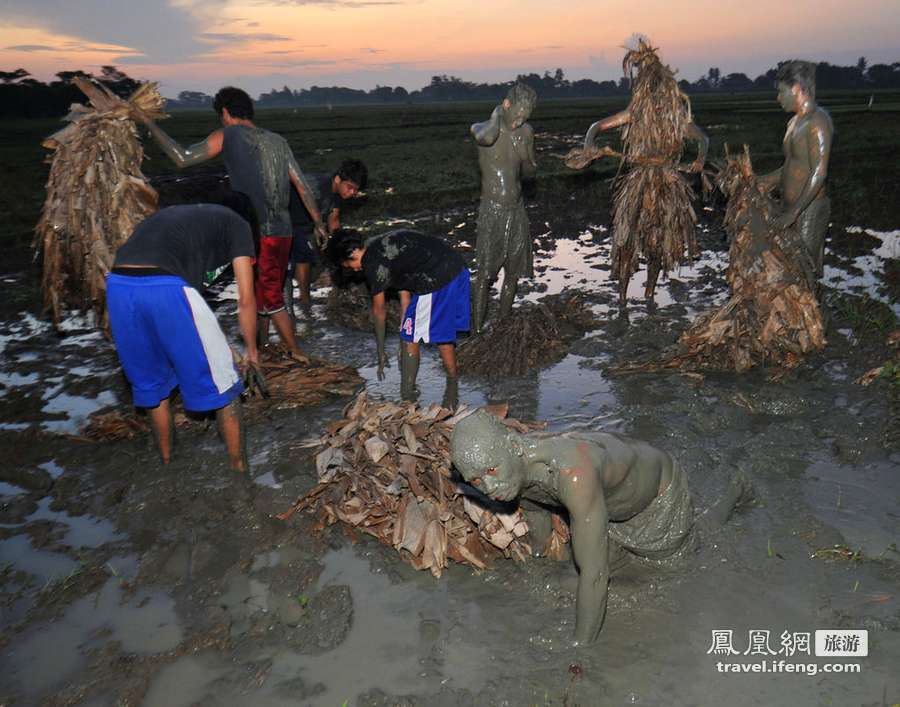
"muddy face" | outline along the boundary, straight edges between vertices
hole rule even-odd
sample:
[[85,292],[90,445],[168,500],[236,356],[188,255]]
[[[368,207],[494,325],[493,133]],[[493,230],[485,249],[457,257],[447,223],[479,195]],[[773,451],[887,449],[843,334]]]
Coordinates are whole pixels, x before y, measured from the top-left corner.
[[510,129],[514,130],[520,127],[527,121],[530,116],[531,110],[527,105],[521,104],[510,104],[505,113],[505,120]]
[[785,112],[793,112],[797,102],[796,92],[794,90],[794,86],[781,82],[779,82],[777,100]]
[[485,412],[479,411],[460,422],[454,429],[451,439],[451,452],[453,464],[467,481],[487,495],[499,501],[510,501],[518,497],[524,484],[525,472],[521,443],[516,434],[509,432],[496,418]]

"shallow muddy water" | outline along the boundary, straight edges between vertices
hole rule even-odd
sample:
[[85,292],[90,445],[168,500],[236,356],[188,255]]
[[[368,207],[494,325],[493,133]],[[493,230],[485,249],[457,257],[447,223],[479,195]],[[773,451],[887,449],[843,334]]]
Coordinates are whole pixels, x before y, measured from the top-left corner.
[[[338,705],[889,705],[900,701],[899,452],[884,440],[894,412],[884,388],[853,383],[873,362],[846,322],[829,329],[829,348],[780,384],[761,373],[706,376],[702,382],[673,374],[610,375],[605,368],[666,347],[693,316],[726,298],[724,243],[707,230],[703,257],[661,282],[654,307],[642,301],[643,272],[632,279],[627,317],[619,314],[608,274],[609,232],[588,218],[574,218],[571,230],[554,222],[536,229],[536,276],[522,295],[530,300],[571,287],[583,290],[601,321],[558,363],[529,375],[499,380],[462,377],[459,399],[468,406],[507,400],[513,416],[546,421],[550,430],[611,430],[636,436],[671,452],[684,466],[699,511],[717,496],[737,468],[754,484],[757,500],[721,529],[704,534],[699,551],[678,567],[658,568],[632,562],[613,575],[606,623],[597,645],[572,649],[576,571],[570,562],[502,562],[483,574],[453,564],[439,580],[403,565],[393,550],[343,533],[339,525],[314,533],[312,518],[298,513],[288,524],[273,519],[316,481],[308,442],[341,413],[345,400],[314,408],[272,411],[247,423],[252,477],[245,482],[228,473],[213,425],[198,424],[179,432],[178,455],[169,469],[160,469],[147,439],[95,444],[72,439],[91,412],[130,399],[110,345],[82,317],[66,320],[62,337],[31,313],[9,311],[0,325],[0,436],[4,451],[0,488],[0,579],[2,583],[0,704]],[[400,388],[396,359],[378,382],[373,337],[324,322],[326,290],[317,290],[312,317],[297,321],[303,344],[312,354],[358,366],[369,394],[393,399]],[[825,283],[841,291],[866,294],[897,307],[883,274],[897,257],[897,233],[874,233],[864,252],[829,252]],[[840,628],[868,630],[868,658],[832,659],[782,653],[782,635]],[[718,671],[710,640],[715,630],[731,630],[738,654],[726,661],[747,664],[764,659],[804,664],[807,673],[727,674]],[[474,213],[463,211],[371,226],[376,228],[411,226],[449,235],[464,246],[473,241]],[[444,378],[436,351],[425,351],[418,380],[421,404],[441,401]],[[224,328],[235,335],[233,292],[226,286],[213,299]],[[768,631],[769,654],[749,655],[749,631]],[[859,665],[859,673],[825,673],[826,662]],[[21,276],[3,276],[5,287],[21,286]]]

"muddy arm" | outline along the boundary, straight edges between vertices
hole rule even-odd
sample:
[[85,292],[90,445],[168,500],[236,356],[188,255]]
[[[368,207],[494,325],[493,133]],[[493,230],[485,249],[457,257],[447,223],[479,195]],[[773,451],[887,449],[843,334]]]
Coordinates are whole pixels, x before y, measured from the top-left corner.
[[522,176],[527,178],[531,178],[535,176],[537,169],[537,165],[534,144],[534,132],[532,126],[525,122],[516,132],[515,140],[514,144],[521,160]]
[[709,146],[709,139],[705,132],[692,122],[686,127],[685,134],[686,137],[695,141],[698,147],[698,154],[696,160],[691,164],[691,172],[700,172],[704,168]]
[[319,246],[323,246],[327,236],[326,226],[323,222],[321,213],[315,201],[314,193],[305,176],[292,156],[289,165],[289,174],[291,181],[310,217],[314,223],[316,239]]
[[163,151],[173,162],[179,168],[189,167],[209,160],[221,153],[223,142],[223,134],[221,130],[215,131],[203,141],[185,148],[172,138],[153,121],[148,119],[145,124],[151,135]]
[[587,152],[592,148],[597,135],[601,132],[614,128],[623,126],[631,121],[630,107],[624,110],[610,116],[594,123],[590,126],[585,136],[584,145],[584,150]]
[[503,109],[503,105],[498,105],[493,111],[489,120],[484,122],[473,124],[470,129],[470,131],[477,145],[486,147],[494,144],[499,137],[500,131],[501,112]]
[[576,463],[561,471],[560,484],[561,497],[569,513],[574,558],[579,572],[576,600],[575,646],[594,642],[598,637],[606,612],[609,575],[608,560],[608,516],[598,472],[583,454],[579,452]]
[[257,323],[257,311],[254,291],[253,268],[253,262],[250,257],[242,256],[234,259],[233,266],[238,293],[238,321],[245,347],[246,360],[254,365],[258,365],[258,354],[256,337]]
[[372,296],[372,302],[371,315],[375,332],[378,364],[378,380],[384,380],[384,367],[388,364],[385,348],[386,326],[386,300],[384,291]]

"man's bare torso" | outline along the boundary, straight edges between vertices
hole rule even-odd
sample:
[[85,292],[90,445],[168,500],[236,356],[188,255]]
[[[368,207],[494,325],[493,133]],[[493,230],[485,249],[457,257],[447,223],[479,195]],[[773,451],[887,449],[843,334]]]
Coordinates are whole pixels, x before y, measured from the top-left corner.
[[[815,153],[810,142],[819,138],[831,140],[833,129],[831,118],[824,109],[818,107],[807,115],[796,114],[790,121],[783,140],[783,147],[785,162],[782,170],[780,187],[785,206],[789,207],[799,198],[811,175],[818,165],[810,162],[810,155]],[[824,185],[814,198],[819,199],[825,196]]]
[[478,152],[482,178],[482,198],[499,204],[514,205],[521,199],[521,179],[527,133],[531,129],[526,124],[511,132],[503,128],[494,144],[489,146],[479,146]]

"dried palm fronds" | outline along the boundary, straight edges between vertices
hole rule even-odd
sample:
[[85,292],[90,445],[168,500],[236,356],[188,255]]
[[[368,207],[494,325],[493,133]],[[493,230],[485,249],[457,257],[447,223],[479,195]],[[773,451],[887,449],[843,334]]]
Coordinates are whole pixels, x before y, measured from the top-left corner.
[[[371,331],[373,326],[370,316],[371,308],[371,300],[366,285],[361,283],[356,283],[346,287],[333,286],[327,295],[326,316],[334,323],[352,329],[364,331]],[[386,302],[386,320],[388,324],[395,323],[398,327],[401,314],[399,300],[388,298]]]
[[620,296],[624,299],[630,279],[637,270],[642,255],[646,258],[650,275],[655,278],[656,270],[666,273],[687,256],[693,257],[698,251],[695,233],[696,216],[692,206],[693,192],[686,179],[678,170],[686,131],[692,120],[689,99],[679,88],[673,71],[661,62],[655,49],[641,39],[637,48],[626,52],[622,68],[632,83],[632,98],[629,106],[630,120],[623,128],[622,135],[624,158],[629,170],[617,178],[614,196],[613,219],[612,273],[619,281]]
[[45,201],[33,244],[43,259],[42,289],[44,305],[56,326],[66,305],[95,310],[99,325],[106,329],[105,276],[111,266],[116,249],[128,238],[136,225],[157,208],[157,194],[149,185],[141,170],[143,152],[133,118],[137,113],[161,119],[164,102],[154,83],[143,84],[127,101],[118,98],[105,87],[77,77],[74,81],[89,99],[91,107],[75,103],[67,117],[68,125],[45,140],[43,146],[53,151]]
[[678,86],[674,73],[669,66],[662,64],[656,49],[640,38],[637,47],[627,52],[623,60],[623,72],[631,78],[632,96],[630,104],[630,121],[623,127],[622,138],[626,161],[657,160],[676,162],[681,158],[686,131],[692,120],[690,100]]
[[[283,520],[302,510],[317,514],[319,530],[340,520],[352,528],[359,529],[398,551],[404,560],[417,569],[428,569],[438,578],[450,559],[484,570],[498,556],[524,560],[532,551],[526,540],[527,526],[521,509],[510,513],[492,512],[464,495],[451,476],[449,441],[453,426],[472,411],[463,408],[455,414],[434,404],[425,410],[411,403],[373,402],[363,392],[345,411],[344,418],[329,425],[321,439],[316,461],[319,483],[297,501],[293,507],[277,517]],[[560,531],[555,524],[549,544],[556,553],[567,538],[564,526]],[[503,422],[521,433],[536,428],[508,418]]]
[[724,224],[732,239],[727,277],[731,292],[729,300],[722,306],[701,316],[681,337],[675,349],[665,354],[661,362],[624,367],[616,370],[650,370],[668,367],[686,370],[709,369],[744,371],[758,365],[770,365],[786,370],[798,365],[803,355],[823,349],[825,342],[823,319],[814,291],[813,271],[806,250],[794,229],[778,230],[770,224],[777,214],[772,201],[753,173],[749,152],[746,147],[743,154],[733,158],[727,156],[727,163],[719,178],[719,186],[729,198]]
[[[335,397],[353,395],[364,382],[353,367],[313,358],[307,365],[296,361],[280,348],[268,347],[261,352],[260,367],[265,375],[269,396],[265,398],[245,394],[245,412],[248,418],[271,408],[282,409],[322,404]],[[127,409],[92,415],[81,435],[93,441],[110,441],[130,438],[149,431],[149,423],[132,409]],[[178,426],[190,424],[190,419],[179,409],[175,414],[175,422]]]
[[464,373],[502,376],[521,375],[564,358],[573,342],[598,323],[581,293],[574,291],[567,291],[560,294],[544,296],[536,303],[525,303],[513,309],[509,316],[496,321],[481,334],[468,339],[458,348],[459,367]]

